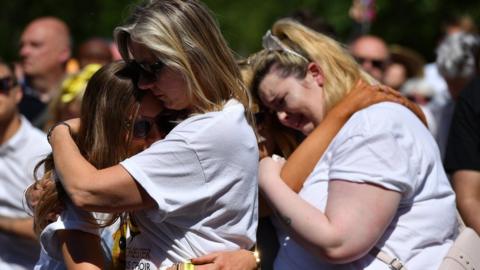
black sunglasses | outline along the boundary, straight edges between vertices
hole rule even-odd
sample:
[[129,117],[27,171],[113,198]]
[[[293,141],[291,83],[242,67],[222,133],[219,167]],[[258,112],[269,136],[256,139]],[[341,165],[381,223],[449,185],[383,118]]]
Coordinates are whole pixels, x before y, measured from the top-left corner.
[[155,120],[151,118],[142,118],[137,120],[136,120],[133,125],[133,137],[139,139],[141,139],[146,138],[151,131],[155,122]]
[[156,125],[159,132],[167,134],[176,126],[176,123],[170,115],[166,114],[159,114],[154,118],[146,117],[142,117],[136,120],[133,125],[133,137],[137,139],[143,139],[147,137],[150,133],[154,125]]
[[366,62],[370,62],[373,67],[380,69],[384,69],[386,65],[386,61],[384,60],[372,59],[361,57],[355,57],[356,61],[361,65],[362,65]]
[[16,86],[16,81],[11,77],[10,76],[6,77],[0,78],[0,92],[4,93],[8,93],[10,89]]
[[130,60],[130,65],[139,73],[137,74],[147,78],[154,78],[156,74],[157,74],[162,70],[165,65],[161,60],[159,60],[153,64],[149,64],[139,63],[138,62],[134,60]]

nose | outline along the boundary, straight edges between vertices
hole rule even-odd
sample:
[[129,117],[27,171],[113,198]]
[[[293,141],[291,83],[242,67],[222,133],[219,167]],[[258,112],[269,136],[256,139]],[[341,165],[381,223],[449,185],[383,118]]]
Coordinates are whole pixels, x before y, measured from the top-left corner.
[[28,46],[26,45],[21,45],[20,50],[20,52],[19,53],[22,58],[26,57],[29,53],[29,51],[30,51]]
[[373,68],[371,60],[365,60],[364,62],[363,60],[362,67],[366,70],[371,70]]
[[140,74],[139,79],[137,85],[139,89],[144,90],[150,90],[153,86],[155,82],[155,79],[153,78],[148,77],[150,76],[145,76],[144,74]]

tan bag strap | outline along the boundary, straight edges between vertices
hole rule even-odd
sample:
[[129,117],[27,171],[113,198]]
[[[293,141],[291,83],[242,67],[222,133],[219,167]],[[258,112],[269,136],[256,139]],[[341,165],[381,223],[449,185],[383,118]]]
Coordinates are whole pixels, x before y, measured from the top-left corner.
[[391,270],[407,270],[403,263],[399,258],[393,257],[381,250],[375,246],[371,249],[369,253],[381,261],[388,265]]

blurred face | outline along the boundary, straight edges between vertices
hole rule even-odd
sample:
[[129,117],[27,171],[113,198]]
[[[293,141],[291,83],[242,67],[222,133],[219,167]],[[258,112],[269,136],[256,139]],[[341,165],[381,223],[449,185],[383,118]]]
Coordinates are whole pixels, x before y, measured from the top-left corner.
[[28,26],[21,36],[20,53],[22,67],[26,75],[32,76],[48,74],[53,69],[57,69],[62,66],[64,62],[68,60],[69,56],[69,51],[68,44],[64,41],[65,37],[62,38],[56,31],[57,28],[48,21],[37,21]]
[[389,86],[393,88],[393,89],[400,90],[401,86],[404,84],[407,79],[407,75],[406,68],[402,65],[398,63],[391,63],[386,70],[384,78],[384,83]]
[[17,110],[17,105],[20,101],[22,95],[18,85],[14,85],[13,76],[11,70],[6,66],[0,64],[0,100],[0,127],[1,127],[11,121],[13,117],[15,117]]
[[309,134],[313,129],[324,117],[324,105],[323,87],[319,84],[318,79],[315,74],[313,74],[309,71],[304,79],[299,79],[293,76],[289,76],[284,79],[276,70],[271,70],[260,83],[259,88],[259,95],[263,104],[269,108],[277,112],[277,116],[280,122],[286,126],[300,131],[305,134]]
[[388,49],[383,41],[373,37],[364,37],[354,42],[350,48],[351,53],[364,70],[377,80],[381,82],[383,81],[384,73],[389,55]]
[[164,107],[173,110],[181,110],[190,108],[191,104],[187,94],[187,82],[180,72],[163,65],[159,60],[148,48],[141,44],[132,41],[130,44],[130,50],[140,70],[140,76],[138,84],[138,87],[143,90],[148,90],[159,100],[163,102]]
[[133,136],[129,150],[132,155],[141,151],[147,148],[156,141],[162,139],[167,135],[160,129],[155,119],[158,114],[160,114],[163,109],[163,107],[160,101],[156,99],[153,95],[147,93],[142,99],[138,115],[134,123],[133,128]]

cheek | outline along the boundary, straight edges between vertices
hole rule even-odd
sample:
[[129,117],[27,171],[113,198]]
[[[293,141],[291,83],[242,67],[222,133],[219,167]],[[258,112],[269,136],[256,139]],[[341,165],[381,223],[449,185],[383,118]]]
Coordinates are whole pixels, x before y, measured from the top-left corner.
[[146,146],[146,143],[144,139],[133,139],[129,147],[128,151],[130,155],[133,155],[140,152],[144,150]]

